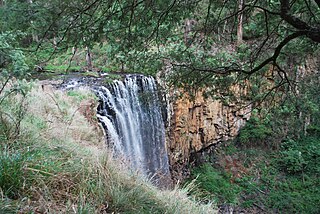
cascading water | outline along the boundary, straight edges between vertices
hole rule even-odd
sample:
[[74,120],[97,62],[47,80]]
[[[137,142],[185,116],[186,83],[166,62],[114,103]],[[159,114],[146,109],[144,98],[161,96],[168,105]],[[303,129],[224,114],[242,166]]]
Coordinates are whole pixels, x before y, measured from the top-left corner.
[[112,145],[116,153],[124,157],[131,165],[135,169],[141,171],[146,175],[160,174],[169,175],[169,167],[167,154],[165,146],[165,129],[155,80],[151,77],[147,77],[139,75],[127,75],[123,81],[117,80],[106,86],[100,86],[96,88],[96,93],[100,99],[100,103],[98,109],[98,117],[106,131],[107,135],[107,142]]

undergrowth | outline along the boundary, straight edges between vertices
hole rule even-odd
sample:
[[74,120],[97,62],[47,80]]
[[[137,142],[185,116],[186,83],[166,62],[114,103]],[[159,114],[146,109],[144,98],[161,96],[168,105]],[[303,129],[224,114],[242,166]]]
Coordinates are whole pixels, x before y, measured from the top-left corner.
[[271,213],[319,213],[320,195],[320,170],[319,166],[320,150],[320,141],[318,136],[311,136],[296,140],[288,140],[282,143],[280,149],[270,150],[259,146],[243,147],[230,142],[227,146],[219,148],[213,155],[214,159],[205,164],[192,169],[192,178],[197,178],[196,183],[205,196],[215,200],[219,206],[230,205],[241,211]]

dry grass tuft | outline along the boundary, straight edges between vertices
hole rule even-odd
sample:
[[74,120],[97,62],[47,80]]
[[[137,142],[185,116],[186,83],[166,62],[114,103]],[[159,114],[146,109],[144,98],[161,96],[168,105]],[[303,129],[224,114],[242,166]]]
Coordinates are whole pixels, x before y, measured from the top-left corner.
[[[77,96],[81,96],[86,100],[79,101],[75,96],[68,96],[66,92],[56,90],[52,87],[46,86],[31,91],[28,101],[29,103],[28,112],[33,115],[36,119],[41,120],[40,122],[45,127],[41,132],[41,137],[48,139],[55,139],[59,141],[72,140],[80,143],[95,142],[99,142],[102,137],[101,133],[97,135],[97,126],[92,125],[96,122],[94,103],[95,105],[95,98],[88,89],[79,89]],[[28,123],[25,128],[28,129]]]

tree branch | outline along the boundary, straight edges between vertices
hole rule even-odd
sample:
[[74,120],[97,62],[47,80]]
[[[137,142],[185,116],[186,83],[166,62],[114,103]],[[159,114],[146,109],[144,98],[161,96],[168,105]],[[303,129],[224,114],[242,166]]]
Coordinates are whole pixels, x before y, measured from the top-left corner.
[[290,7],[289,0],[280,0],[281,4],[281,11],[280,16],[288,23],[294,27],[299,30],[309,30],[311,27],[305,22],[298,18],[294,16],[289,14],[290,10]]
[[282,48],[286,45],[292,40],[299,37],[303,36],[307,34],[307,31],[298,31],[288,36],[283,40],[280,43],[276,48],[273,55],[267,59],[259,65],[250,71],[248,72],[243,71],[243,73],[250,74],[252,74],[258,71],[271,62],[276,62],[277,59],[281,52]]
[[[283,19],[289,24],[295,28],[299,30],[308,31],[305,35],[313,41],[319,43],[320,43],[320,28],[318,27],[312,27],[302,20],[290,14],[290,4],[289,0],[280,0],[281,6],[281,11],[280,15],[282,19]],[[320,0],[316,1],[320,3]]]
[[314,0],[318,6],[320,9],[320,0]]

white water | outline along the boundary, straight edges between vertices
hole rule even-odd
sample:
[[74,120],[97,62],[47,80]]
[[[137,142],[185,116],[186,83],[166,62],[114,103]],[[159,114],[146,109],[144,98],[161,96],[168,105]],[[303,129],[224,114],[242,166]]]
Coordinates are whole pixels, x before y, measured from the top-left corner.
[[113,147],[117,153],[125,157],[134,169],[138,170],[147,175],[156,173],[169,174],[169,167],[167,154],[165,146],[165,129],[155,80],[151,77],[132,75],[127,77],[122,81],[117,80],[106,86],[101,86],[96,89],[97,94],[100,99],[100,104],[98,108],[98,118],[105,128],[107,135],[107,141],[109,145],[113,145]]

